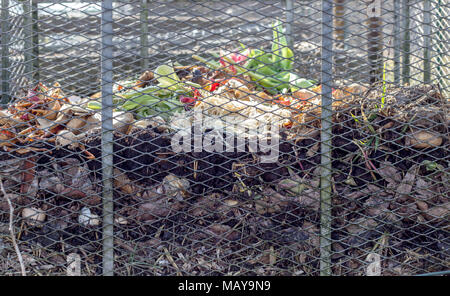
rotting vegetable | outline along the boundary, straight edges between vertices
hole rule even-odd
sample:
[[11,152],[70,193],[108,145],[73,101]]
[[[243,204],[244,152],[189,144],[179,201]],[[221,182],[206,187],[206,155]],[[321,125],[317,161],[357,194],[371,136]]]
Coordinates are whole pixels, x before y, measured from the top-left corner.
[[[181,112],[185,107],[185,103],[191,103],[195,97],[197,88],[201,88],[201,86],[190,81],[181,81],[174,69],[173,65],[161,65],[154,70],[153,75],[158,84],[154,85],[147,82],[144,84],[139,80],[135,83],[128,81],[124,81],[119,84],[118,91],[113,98],[113,103],[118,110],[125,111],[133,111],[138,119],[155,115],[159,115],[167,121],[174,113]],[[101,109],[101,103],[97,101],[91,101],[86,106],[91,109]]]
[[299,77],[298,75],[292,72],[293,66],[294,53],[288,46],[283,26],[278,19],[273,25],[273,36],[271,52],[267,52],[261,49],[250,49],[242,44],[243,50],[239,53],[232,53],[228,55],[224,55],[220,58],[219,63],[213,61],[209,61],[194,54],[193,58],[204,63],[213,69],[219,69],[230,72],[233,75],[247,75],[263,89],[272,94],[277,94],[290,92],[294,93],[300,89],[304,89],[313,87],[317,85],[316,81]]

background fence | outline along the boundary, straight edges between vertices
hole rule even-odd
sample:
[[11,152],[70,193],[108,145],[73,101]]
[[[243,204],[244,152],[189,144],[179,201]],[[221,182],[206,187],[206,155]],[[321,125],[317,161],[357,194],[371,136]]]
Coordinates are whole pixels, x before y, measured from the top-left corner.
[[[387,275],[446,274],[449,269],[449,213],[448,22],[449,4],[444,1],[344,1],[21,1],[1,0],[1,131],[0,274],[165,275]],[[172,139],[193,130],[191,149],[196,145],[194,115],[203,114],[199,139],[216,147],[175,151]],[[224,137],[223,126],[245,150],[219,151],[217,144]],[[261,151],[264,135],[272,130],[270,148],[276,147],[277,162],[262,163],[267,151]]]

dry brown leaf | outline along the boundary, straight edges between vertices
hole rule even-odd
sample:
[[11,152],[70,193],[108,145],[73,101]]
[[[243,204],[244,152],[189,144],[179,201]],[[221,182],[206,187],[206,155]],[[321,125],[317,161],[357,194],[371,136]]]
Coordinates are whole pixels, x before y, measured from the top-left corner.
[[383,199],[377,196],[370,196],[366,201],[364,204],[365,211],[368,215],[373,217],[381,215],[388,210],[389,202],[387,202]]
[[418,200],[416,200],[417,207],[422,211],[427,211],[428,207],[428,204],[426,202]]
[[433,197],[436,194],[432,191],[432,187],[430,183],[431,182],[426,182],[423,178],[419,177],[416,178],[415,186],[414,188],[417,194],[420,195],[420,199],[422,200],[426,200]]
[[74,117],[66,124],[66,128],[71,131],[75,134],[79,134],[81,129],[86,123],[86,122],[83,118],[75,117]]
[[369,218],[369,219],[363,217],[353,221],[349,221],[349,225],[345,228],[350,234],[359,234],[368,230],[371,229],[375,228],[378,224],[374,219]]
[[309,207],[313,209],[314,210],[318,210],[320,207],[320,194],[318,190],[316,189],[307,189],[298,197],[298,201],[301,206],[305,207]]
[[409,134],[407,140],[409,140],[410,145],[415,148],[431,148],[439,146],[442,144],[443,140],[441,136],[435,133],[428,131],[422,131],[416,130]]
[[231,241],[235,240],[239,238],[239,234],[237,231],[233,231],[231,227],[227,225],[221,224],[213,224],[206,228],[207,232],[208,232],[212,233],[218,237],[222,238],[223,237],[228,240],[232,240]]
[[320,142],[315,143],[306,153],[306,156],[311,157],[312,157],[317,154],[318,149],[319,151],[320,146]]
[[386,161],[382,163],[381,163],[379,168],[378,169],[378,173],[392,186],[394,186],[401,181],[402,177],[400,171],[390,162]]
[[56,136],[56,145],[59,146],[63,147],[68,146],[72,148],[73,148],[78,146],[77,141],[78,139],[74,133],[67,130],[62,130],[58,132]]
[[134,118],[131,112],[114,112],[113,115],[113,126],[115,130],[116,131],[122,134],[128,134],[132,125],[134,121]]
[[208,197],[201,197],[196,203],[192,205],[192,207],[191,212],[193,216],[199,217],[207,215],[207,214],[212,212],[215,208],[215,206],[216,202]]
[[415,172],[414,174],[415,169],[410,169],[405,175],[398,187],[396,189],[397,194],[400,195],[407,195],[411,193],[416,176]]
[[138,212],[137,219],[141,221],[147,221],[157,219],[159,218],[166,217],[171,211],[170,205],[162,203],[163,202],[147,202],[139,206]]
[[289,205],[289,201],[280,194],[276,194],[270,195],[266,195],[260,199],[255,200],[255,207],[256,211],[260,214],[272,213],[276,213],[281,211]]
[[307,100],[317,95],[316,93],[305,89],[300,89],[292,94],[293,97],[297,99],[303,100]]
[[428,220],[432,220],[437,219],[441,220],[442,219],[447,219],[450,215],[450,202],[447,202],[447,203],[429,208],[426,212],[425,210],[425,218]]
[[136,187],[133,184],[129,178],[122,172],[118,169],[114,169],[114,185],[115,187],[120,189],[123,193],[131,195],[136,193],[137,191]]

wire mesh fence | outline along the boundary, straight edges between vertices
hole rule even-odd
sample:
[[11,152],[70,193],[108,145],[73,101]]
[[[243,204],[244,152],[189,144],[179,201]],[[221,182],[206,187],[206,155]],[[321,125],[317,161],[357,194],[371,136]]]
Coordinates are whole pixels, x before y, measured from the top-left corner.
[[1,26],[0,197],[0,275],[274,275],[400,275],[445,274],[450,270],[449,199],[448,2],[435,0],[371,1],[334,0],[312,1],[23,1],[1,0]]

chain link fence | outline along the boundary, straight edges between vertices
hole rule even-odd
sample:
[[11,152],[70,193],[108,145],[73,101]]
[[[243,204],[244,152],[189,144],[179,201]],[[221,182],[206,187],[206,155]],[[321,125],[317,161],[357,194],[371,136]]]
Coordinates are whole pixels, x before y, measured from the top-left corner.
[[0,275],[405,275],[446,274],[450,272],[449,199],[449,93],[448,2],[435,0],[315,1],[35,1],[1,0],[0,221]]

